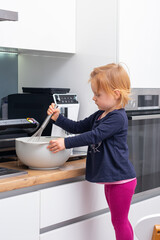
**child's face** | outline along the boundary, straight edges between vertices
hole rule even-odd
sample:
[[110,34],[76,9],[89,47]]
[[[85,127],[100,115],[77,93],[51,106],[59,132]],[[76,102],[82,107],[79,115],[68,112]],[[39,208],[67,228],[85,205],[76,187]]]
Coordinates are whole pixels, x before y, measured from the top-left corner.
[[119,99],[116,94],[105,93],[107,92],[102,90],[100,90],[97,94],[97,90],[94,83],[91,82],[91,86],[93,93],[94,94],[93,99],[96,105],[98,106],[99,110],[103,110],[107,112],[112,111],[118,107],[119,103]]

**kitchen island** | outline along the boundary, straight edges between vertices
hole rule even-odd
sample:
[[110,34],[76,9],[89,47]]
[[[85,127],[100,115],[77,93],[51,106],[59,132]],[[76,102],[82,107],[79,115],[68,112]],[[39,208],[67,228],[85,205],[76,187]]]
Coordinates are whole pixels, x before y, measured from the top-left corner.
[[[103,184],[88,183],[85,179],[85,171],[86,159],[67,162],[61,167],[59,169],[43,171],[29,169],[29,168],[16,161],[1,163],[0,167],[3,167],[27,171],[27,174],[19,176],[0,179],[0,239],[7,240],[13,239],[18,240],[54,240],[52,239],[61,240],[65,239],[76,240],[86,240],[90,239],[95,240],[115,239],[114,232],[111,222],[109,209],[104,196]],[[133,227],[140,218],[149,214],[160,213],[160,208],[159,204],[160,200],[160,189],[158,188],[151,191],[136,194],[133,199],[129,217],[132,223]]]

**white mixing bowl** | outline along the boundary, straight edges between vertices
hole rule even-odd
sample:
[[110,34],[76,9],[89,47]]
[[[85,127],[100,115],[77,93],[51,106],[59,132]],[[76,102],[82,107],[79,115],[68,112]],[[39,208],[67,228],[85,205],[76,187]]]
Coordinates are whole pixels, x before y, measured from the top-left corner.
[[28,166],[29,168],[33,169],[44,170],[55,169],[63,165],[68,159],[70,157],[71,151],[70,149],[66,149],[56,153],[51,152],[47,147],[50,141],[54,139],[56,139],[59,137],[45,137],[41,136],[38,142],[36,141],[29,141],[29,137],[19,138],[16,139],[16,153],[21,162]]

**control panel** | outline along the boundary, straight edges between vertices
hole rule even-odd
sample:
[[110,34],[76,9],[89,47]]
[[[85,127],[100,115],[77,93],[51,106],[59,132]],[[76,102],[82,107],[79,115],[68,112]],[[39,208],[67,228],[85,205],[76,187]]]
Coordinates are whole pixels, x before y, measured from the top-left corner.
[[55,104],[76,104],[78,103],[77,99],[77,95],[75,94],[53,94],[53,96]]
[[141,110],[145,110],[160,109],[160,88],[132,88],[131,90],[130,99],[125,107],[126,110],[128,111]]

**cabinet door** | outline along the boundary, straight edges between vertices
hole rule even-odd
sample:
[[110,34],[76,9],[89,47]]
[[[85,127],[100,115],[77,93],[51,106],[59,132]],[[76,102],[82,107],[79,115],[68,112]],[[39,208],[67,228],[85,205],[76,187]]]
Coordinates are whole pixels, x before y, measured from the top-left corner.
[[1,8],[14,11],[18,11],[19,21],[15,22],[2,21],[0,25],[1,38],[0,39],[0,47],[4,47],[24,49],[37,50],[46,51],[67,52],[74,53],[75,51],[75,0],[45,0],[47,1],[39,0],[23,0],[25,1],[17,0],[6,0],[6,3],[2,4]]
[[74,218],[101,210],[107,208],[107,203],[104,194],[104,186],[101,184],[90,183],[85,181],[80,182],[71,183],[46,189],[40,191],[40,204],[41,202],[40,209],[40,228],[42,228]]
[[0,202],[0,239],[7,240],[15,239],[16,240],[38,240],[39,238],[39,194],[37,191],[36,193],[32,193],[11,197],[5,199],[1,199]]
[[[15,48],[18,46],[17,43],[18,35],[18,31],[19,21],[1,21],[0,24],[0,48],[7,47],[11,48]],[[19,12],[18,0],[10,1],[12,0],[2,0],[0,6],[1,9],[4,10],[8,10],[12,11]]]
[[76,223],[48,232],[44,233],[40,235],[40,240],[54,240],[52,239],[61,240],[67,239],[72,240],[110,240],[115,239],[115,236],[110,217],[110,212],[106,214],[100,215],[96,217]]

